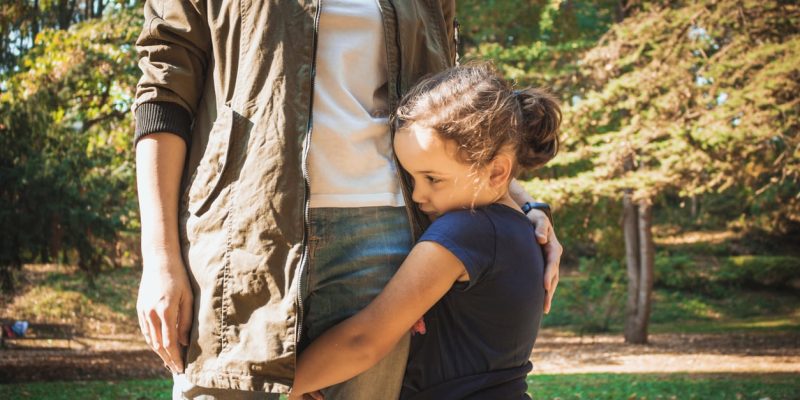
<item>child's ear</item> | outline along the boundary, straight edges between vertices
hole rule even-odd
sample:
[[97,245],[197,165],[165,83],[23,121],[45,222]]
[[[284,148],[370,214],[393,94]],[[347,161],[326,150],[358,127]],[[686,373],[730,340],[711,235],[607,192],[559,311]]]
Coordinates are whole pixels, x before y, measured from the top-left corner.
[[490,171],[489,182],[491,187],[497,187],[506,186],[510,180],[513,166],[513,160],[508,154],[502,153],[497,155],[490,165]]

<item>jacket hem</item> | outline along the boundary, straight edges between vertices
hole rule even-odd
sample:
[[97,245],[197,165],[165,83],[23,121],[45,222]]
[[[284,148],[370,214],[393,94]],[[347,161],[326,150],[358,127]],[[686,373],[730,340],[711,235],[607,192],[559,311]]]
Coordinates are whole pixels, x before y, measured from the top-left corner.
[[186,378],[195,385],[202,387],[248,391],[261,391],[271,393],[288,393],[291,386],[268,381],[266,376],[257,376],[242,374],[237,374],[214,371],[196,372],[186,374]]

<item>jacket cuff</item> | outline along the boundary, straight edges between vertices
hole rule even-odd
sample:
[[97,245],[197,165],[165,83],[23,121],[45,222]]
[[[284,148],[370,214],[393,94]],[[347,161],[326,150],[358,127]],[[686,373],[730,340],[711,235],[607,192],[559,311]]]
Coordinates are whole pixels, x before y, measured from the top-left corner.
[[139,139],[149,134],[161,132],[173,133],[181,137],[186,142],[187,148],[190,142],[190,132],[192,120],[190,113],[180,106],[174,103],[164,102],[150,102],[141,104],[136,108],[135,115],[135,133],[133,145],[135,146]]

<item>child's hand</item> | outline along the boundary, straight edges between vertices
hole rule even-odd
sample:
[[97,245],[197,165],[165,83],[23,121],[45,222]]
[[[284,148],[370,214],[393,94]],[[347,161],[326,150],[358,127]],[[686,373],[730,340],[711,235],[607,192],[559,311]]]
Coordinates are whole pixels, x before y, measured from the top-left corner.
[[426,326],[424,321],[424,317],[420,317],[420,319],[412,326],[411,331],[412,336],[415,334],[426,334]]
[[287,400],[324,400],[324,397],[321,391],[315,391],[310,393],[306,393],[300,394],[293,391],[289,393]]

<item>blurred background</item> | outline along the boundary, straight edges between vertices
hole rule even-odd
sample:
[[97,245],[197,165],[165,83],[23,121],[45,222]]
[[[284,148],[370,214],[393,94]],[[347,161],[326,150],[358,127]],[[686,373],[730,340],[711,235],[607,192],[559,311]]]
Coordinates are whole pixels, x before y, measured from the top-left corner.
[[[520,177],[530,193],[553,206],[557,234],[565,248],[554,305],[535,347],[528,391],[536,398],[555,399],[800,399],[800,54],[800,5],[795,1],[458,0],[461,61],[491,59],[519,86],[545,86],[562,100],[564,113],[561,153],[544,168]],[[141,0],[2,0],[0,7],[0,311],[3,333],[0,351],[0,398],[82,399],[170,399],[170,376],[141,339],[134,310],[141,268],[130,106],[139,73],[134,43],[143,25]]]

